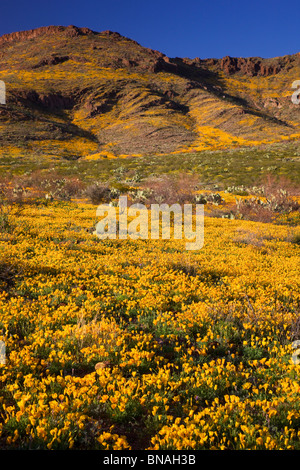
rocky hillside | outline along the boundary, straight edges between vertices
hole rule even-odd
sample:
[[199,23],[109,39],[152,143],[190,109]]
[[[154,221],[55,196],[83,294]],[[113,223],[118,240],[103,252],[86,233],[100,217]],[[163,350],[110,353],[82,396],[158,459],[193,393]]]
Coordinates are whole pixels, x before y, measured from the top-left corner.
[[169,58],[160,52],[143,47],[136,42],[111,31],[95,32],[87,28],[51,26],[0,36],[0,80],[5,81],[7,93],[6,105],[0,105],[0,156],[20,157],[30,154],[37,157],[75,160],[79,158],[94,159],[125,155],[162,154],[254,145],[300,138],[300,106],[291,102],[293,80],[300,79],[300,54],[269,59],[255,58],[192,59],[186,58]]

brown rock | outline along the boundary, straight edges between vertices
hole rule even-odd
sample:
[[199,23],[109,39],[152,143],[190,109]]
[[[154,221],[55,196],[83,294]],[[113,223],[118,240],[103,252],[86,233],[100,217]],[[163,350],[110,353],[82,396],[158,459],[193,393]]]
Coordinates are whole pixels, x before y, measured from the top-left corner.
[[102,361],[104,362],[99,362],[95,365],[95,369],[96,371],[99,370],[104,369],[110,367],[110,365],[111,365],[109,361]]
[[58,33],[65,32],[68,37],[72,37],[82,35],[87,35],[94,34],[94,32],[88,28],[79,28],[75,26],[71,25],[66,27],[64,26],[50,26],[42,27],[25,31],[15,32],[4,35],[0,37],[0,45],[2,45],[16,41],[21,41],[25,40],[32,39],[45,35],[57,35]]
[[40,60],[36,65],[32,67],[34,69],[49,65],[54,65],[62,63],[70,59],[70,57],[68,56],[49,56],[51,57],[46,57]]
[[64,96],[60,94],[56,94],[52,93],[48,94],[39,94],[35,91],[21,91],[14,97],[14,101],[20,104],[33,104],[42,106],[51,109],[49,110],[66,109],[71,109],[74,105],[74,99],[71,97]]
[[227,75],[231,75],[238,72],[242,72],[241,73],[251,77],[260,75],[265,76],[273,75],[279,73],[282,69],[284,65],[277,63],[269,64],[271,63],[264,63],[268,59],[252,58],[235,58],[227,56],[220,60],[220,67]]

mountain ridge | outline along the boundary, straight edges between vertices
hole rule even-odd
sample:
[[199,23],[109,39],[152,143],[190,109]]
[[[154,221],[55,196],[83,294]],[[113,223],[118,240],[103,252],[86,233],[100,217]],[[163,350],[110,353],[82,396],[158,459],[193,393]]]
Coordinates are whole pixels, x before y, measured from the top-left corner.
[[45,26],[31,30],[9,33],[0,37],[0,77],[7,85],[7,106],[0,106],[0,153],[7,152],[19,156],[31,152],[36,155],[72,159],[82,158],[95,159],[109,156],[155,154],[185,152],[262,144],[300,138],[299,107],[291,102],[291,83],[300,77],[300,53],[269,59],[256,57],[238,58],[227,56],[221,59],[171,58],[158,51],[143,47],[135,41],[112,31],[97,32],[90,29],[70,26]]

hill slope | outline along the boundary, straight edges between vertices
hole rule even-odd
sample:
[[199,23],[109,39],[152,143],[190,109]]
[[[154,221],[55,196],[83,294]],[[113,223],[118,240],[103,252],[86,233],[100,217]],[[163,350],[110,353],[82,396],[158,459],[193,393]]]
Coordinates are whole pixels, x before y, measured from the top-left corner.
[[19,157],[30,154],[39,157],[75,159],[81,158],[94,159],[109,156],[155,154],[235,147],[300,138],[300,106],[291,102],[293,80],[300,79],[300,54],[270,59],[253,58],[193,59],[169,58],[160,52],[145,48],[136,42],[111,31],[95,32],[87,28],[51,26],[0,36],[0,80],[5,81],[7,92],[7,105],[0,105],[0,157],[7,155]]

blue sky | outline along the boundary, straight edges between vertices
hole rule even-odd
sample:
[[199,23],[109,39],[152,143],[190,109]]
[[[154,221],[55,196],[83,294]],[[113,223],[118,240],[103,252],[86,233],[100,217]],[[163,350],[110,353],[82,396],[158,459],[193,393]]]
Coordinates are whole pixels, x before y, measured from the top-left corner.
[[135,40],[144,46],[159,50],[170,57],[183,57],[218,58],[226,56],[247,57],[251,56],[272,57],[300,52],[300,0],[218,0],[214,1],[192,0],[97,0],[53,0],[49,1],[37,0],[30,1],[10,0],[2,2],[0,9],[0,35],[12,32],[50,25],[66,25],[86,26],[96,31],[111,30]]

